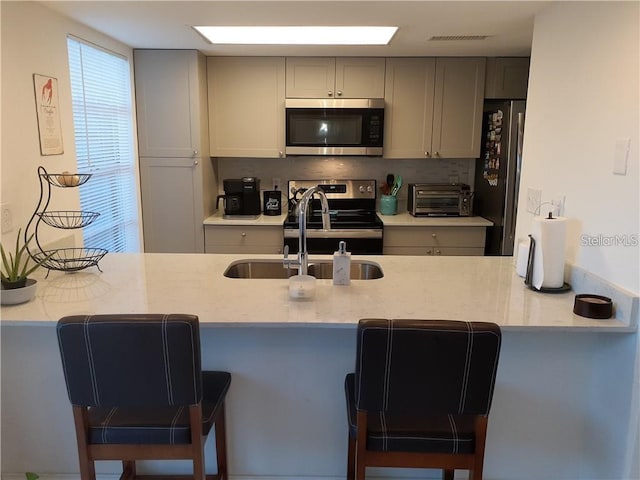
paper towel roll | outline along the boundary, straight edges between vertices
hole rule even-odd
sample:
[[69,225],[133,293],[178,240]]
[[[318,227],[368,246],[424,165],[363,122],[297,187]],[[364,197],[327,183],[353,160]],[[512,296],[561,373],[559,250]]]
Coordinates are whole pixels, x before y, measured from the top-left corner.
[[560,217],[549,218],[535,217],[533,224],[533,230],[531,234],[536,242],[535,245],[532,278],[532,284],[536,289],[545,288],[559,288],[563,286],[564,282],[565,249],[566,229],[566,218]]
[[521,241],[518,245],[516,261],[516,273],[521,277],[525,277],[527,268],[528,260],[529,246],[530,242],[526,241]]

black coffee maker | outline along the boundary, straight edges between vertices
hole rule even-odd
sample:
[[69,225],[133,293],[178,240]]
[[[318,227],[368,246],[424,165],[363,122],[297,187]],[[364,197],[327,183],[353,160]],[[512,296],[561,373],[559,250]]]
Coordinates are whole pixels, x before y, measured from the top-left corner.
[[240,216],[245,217],[249,216],[256,217],[261,214],[260,184],[260,180],[254,177],[244,177],[240,179],[227,179],[223,180],[223,187],[226,194],[217,196],[217,204],[216,208],[219,208],[219,202],[222,198],[224,202],[224,218],[236,217]]

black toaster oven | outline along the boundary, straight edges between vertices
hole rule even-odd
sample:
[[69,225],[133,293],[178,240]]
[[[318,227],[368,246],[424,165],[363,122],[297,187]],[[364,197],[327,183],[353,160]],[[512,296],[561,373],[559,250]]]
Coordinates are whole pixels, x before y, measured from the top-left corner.
[[408,210],[411,215],[416,216],[470,216],[472,211],[472,200],[473,194],[468,184],[439,184],[413,183],[408,185]]

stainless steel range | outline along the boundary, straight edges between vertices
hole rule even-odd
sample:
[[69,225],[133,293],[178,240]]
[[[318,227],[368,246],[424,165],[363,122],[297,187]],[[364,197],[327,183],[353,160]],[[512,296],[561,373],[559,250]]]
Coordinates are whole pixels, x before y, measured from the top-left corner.
[[317,254],[331,254],[338,250],[338,244],[342,239],[346,242],[347,250],[354,254],[383,254],[383,223],[376,213],[376,180],[290,180],[288,184],[289,200],[288,216],[284,223],[284,244],[289,247],[289,253],[298,253],[298,240],[299,230],[298,217],[296,209],[299,198],[308,189],[319,185],[326,195],[329,205],[331,230],[323,230],[319,199],[314,198],[307,213],[307,226],[306,233],[308,253]]

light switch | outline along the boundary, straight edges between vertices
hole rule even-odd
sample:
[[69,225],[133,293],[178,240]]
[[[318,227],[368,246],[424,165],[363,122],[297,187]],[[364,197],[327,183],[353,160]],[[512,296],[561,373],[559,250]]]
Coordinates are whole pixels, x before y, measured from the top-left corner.
[[627,169],[627,163],[630,146],[631,138],[624,138],[616,140],[614,155],[613,173],[619,175],[626,175]]
[[5,203],[0,206],[1,215],[0,213],[1,221],[1,233],[7,233],[13,231],[13,212],[12,205],[8,203]]

